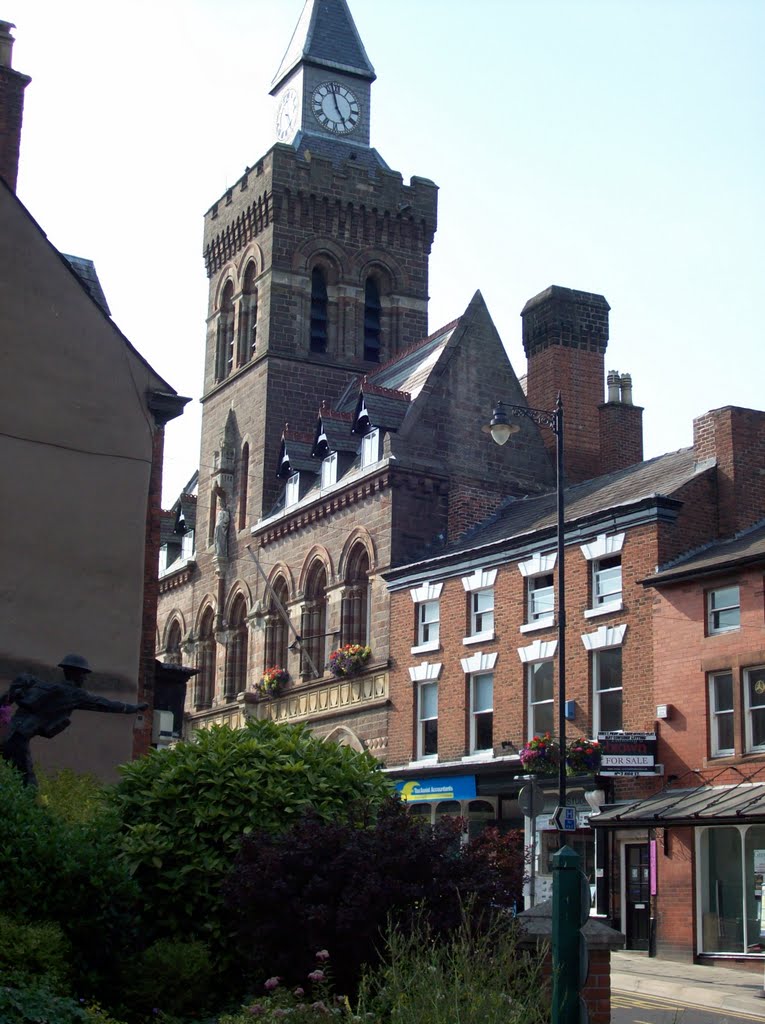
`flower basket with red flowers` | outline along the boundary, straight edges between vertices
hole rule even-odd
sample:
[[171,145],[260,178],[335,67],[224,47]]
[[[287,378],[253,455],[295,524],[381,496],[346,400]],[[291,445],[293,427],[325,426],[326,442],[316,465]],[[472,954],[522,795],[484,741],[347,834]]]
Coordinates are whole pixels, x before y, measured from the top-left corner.
[[553,774],[557,771],[560,760],[560,748],[558,743],[548,731],[541,735],[536,735],[526,743],[520,752],[520,759],[525,771],[541,774]]
[[266,669],[261,677],[255,685],[255,692],[263,697],[273,697],[277,696],[281,688],[289,679],[289,673],[285,669],[275,666]]
[[342,646],[331,653],[329,657],[328,666],[332,674],[336,677],[344,677],[352,675],[360,671],[369,659],[371,655],[371,647],[350,643]]
[[575,775],[597,772],[600,766],[601,751],[597,740],[592,740],[585,737],[579,737],[568,744],[566,750],[566,761],[568,774]]

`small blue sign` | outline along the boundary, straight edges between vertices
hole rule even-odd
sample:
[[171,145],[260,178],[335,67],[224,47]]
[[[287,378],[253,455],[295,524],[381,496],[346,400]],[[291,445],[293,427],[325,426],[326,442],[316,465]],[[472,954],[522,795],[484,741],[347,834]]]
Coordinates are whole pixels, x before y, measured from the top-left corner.
[[406,802],[416,802],[450,800],[466,800],[475,799],[476,795],[475,775],[465,775],[463,776],[447,776],[429,779],[407,780],[397,780],[395,785],[401,799]]

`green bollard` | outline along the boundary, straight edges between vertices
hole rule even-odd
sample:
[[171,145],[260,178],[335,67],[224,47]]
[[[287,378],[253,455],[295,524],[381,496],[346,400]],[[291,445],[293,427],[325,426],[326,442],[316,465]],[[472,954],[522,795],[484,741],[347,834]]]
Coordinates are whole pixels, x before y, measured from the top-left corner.
[[553,885],[552,924],[552,957],[553,979],[552,1002],[552,1024],[580,1024],[580,929],[582,924],[580,856],[568,846],[564,846],[552,857]]

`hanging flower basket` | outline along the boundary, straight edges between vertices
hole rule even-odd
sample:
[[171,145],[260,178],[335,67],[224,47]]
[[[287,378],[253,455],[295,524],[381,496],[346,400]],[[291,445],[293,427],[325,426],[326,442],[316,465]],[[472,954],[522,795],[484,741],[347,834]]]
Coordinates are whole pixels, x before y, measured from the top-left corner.
[[520,759],[524,769],[530,773],[545,774],[553,774],[557,772],[560,759],[560,750],[559,745],[549,732],[540,735],[536,735],[520,750]]
[[358,644],[346,644],[330,653],[328,665],[331,672],[335,677],[345,677],[353,675],[362,670],[371,655],[371,647]]
[[597,772],[600,766],[601,751],[597,740],[591,740],[584,737],[579,737],[568,744],[566,750],[566,761],[568,773],[574,775]]
[[261,696],[266,697],[272,697],[277,696],[282,686],[289,681],[289,673],[285,669],[275,666],[266,669],[260,679],[255,686],[255,692]]

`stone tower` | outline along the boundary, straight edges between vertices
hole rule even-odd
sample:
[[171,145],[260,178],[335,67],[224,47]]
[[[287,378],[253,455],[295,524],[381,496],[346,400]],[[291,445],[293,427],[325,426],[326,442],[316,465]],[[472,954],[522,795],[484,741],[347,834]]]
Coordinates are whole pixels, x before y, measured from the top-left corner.
[[[369,145],[371,85],[376,77],[344,0],[308,0],[271,89],[275,102],[275,144],[206,212],[204,230],[204,253],[209,285],[197,539],[197,550],[213,542],[216,521],[223,502],[231,512],[230,538],[235,547],[237,530],[271,511],[282,489],[266,453],[276,450],[286,421],[294,431],[312,431],[320,400],[334,400],[353,374],[363,374],[427,335],[428,260],[436,225],[437,188],[431,181],[414,177],[407,186]],[[246,453],[246,478],[240,473]]]

